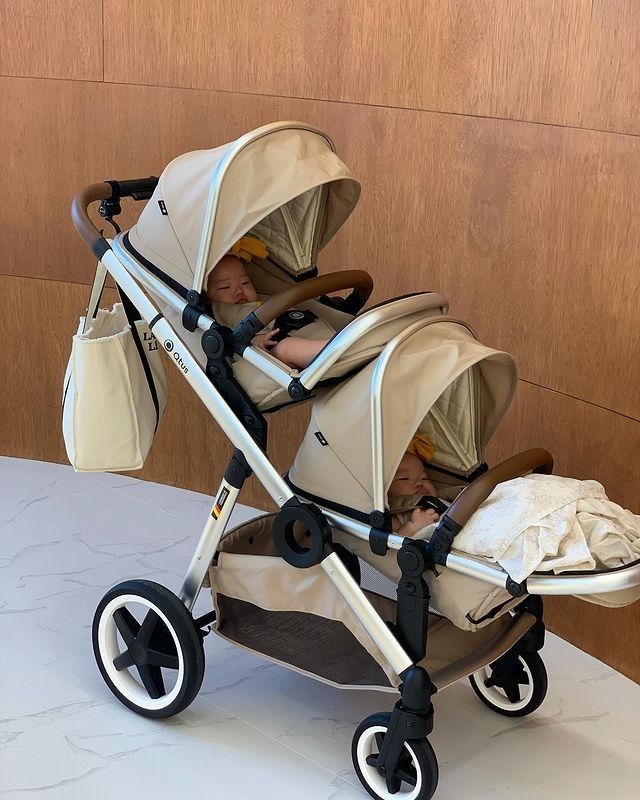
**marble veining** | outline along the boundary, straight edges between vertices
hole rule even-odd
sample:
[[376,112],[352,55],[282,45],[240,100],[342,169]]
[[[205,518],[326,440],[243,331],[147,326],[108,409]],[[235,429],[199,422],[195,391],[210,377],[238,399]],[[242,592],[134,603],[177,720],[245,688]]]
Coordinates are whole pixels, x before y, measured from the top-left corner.
[[[67,466],[0,457],[0,797],[12,800],[36,796],[52,800],[104,800],[120,794],[178,800],[207,797],[276,800],[366,800],[349,759],[353,729],[369,714],[392,709],[393,694],[336,689],[280,667],[210,634],[205,640],[206,671],[201,692],[191,706],[179,716],[161,722],[137,716],[117,702],[100,677],[91,652],[91,621],[100,598],[114,583],[133,578],[147,578],[177,591],[211,505],[211,497],[118,475],[79,475]],[[543,654],[549,673],[549,695],[533,716],[514,720],[498,716],[480,704],[464,680],[435,696],[435,729],[430,738],[439,760],[441,779],[435,800],[558,800],[630,800],[637,797],[640,772],[640,687],[569,644],[549,634]],[[259,512],[240,506],[232,517],[232,526]],[[198,615],[211,609],[210,597],[203,591],[195,608]]]

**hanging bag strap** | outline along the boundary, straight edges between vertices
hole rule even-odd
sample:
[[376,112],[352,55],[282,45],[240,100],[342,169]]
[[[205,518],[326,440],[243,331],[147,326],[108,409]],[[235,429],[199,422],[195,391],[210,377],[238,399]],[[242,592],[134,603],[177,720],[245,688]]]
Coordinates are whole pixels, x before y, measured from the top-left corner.
[[98,261],[88,305],[83,328],[82,333],[85,333],[89,322],[95,318],[103,292],[106,280],[107,270],[100,260]]
[[[83,334],[86,332],[89,322],[95,318],[103,292],[106,280],[107,270],[100,260],[98,261],[93,282],[88,305],[81,333]],[[69,372],[69,376],[65,385],[62,402],[62,406],[64,407],[71,379],[71,372]]]
[[139,332],[135,323],[142,319],[138,310],[119,285],[116,285],[125,313],[126,317],[131,329],[132,334],[145,375],[155,409],[156,413],[156,421],[154,432],[157,430],[160,418],[160,412],[158,396],[150,365],[145,353],[143,345],[139,335]]

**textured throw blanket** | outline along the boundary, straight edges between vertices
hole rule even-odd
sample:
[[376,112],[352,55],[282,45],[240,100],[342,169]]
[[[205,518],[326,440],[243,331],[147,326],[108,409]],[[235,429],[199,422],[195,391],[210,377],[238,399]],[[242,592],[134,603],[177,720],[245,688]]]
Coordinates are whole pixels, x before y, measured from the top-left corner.
[[609,500],[602,486],[596,481],[581,481],[563,477],[534,474],[499,484],[473,515],[455,540],[454,549],[495,560],[517,581],[521,581],[535,571],[552,571],[556,573],[577,570],[588,570],[618,567],[640,558],[640,517]]

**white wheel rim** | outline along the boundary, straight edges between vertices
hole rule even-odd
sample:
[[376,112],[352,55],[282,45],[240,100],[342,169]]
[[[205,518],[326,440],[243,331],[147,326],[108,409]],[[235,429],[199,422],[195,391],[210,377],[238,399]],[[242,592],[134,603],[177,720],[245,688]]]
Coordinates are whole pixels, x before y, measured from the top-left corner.
[[405,742],[404,746],[410,753],[413,766],[416,772],[416,786],[407,791],[401,790],[393,795],[388,791],[385,780],[374,767],[369,765],[366,760],[368,756],[379,752],[375,737],[375,733],[386,733],[387,729],[382,726],[373,726],[365,730],[358,740],[356,752],[359,769],[369,787],[378,794],[381,800],[414,800],[418,797],[422,787],[423,777],[414,751],[409,743]]
[[532,700],[534,689],[534,682],[532,674],[525,660],[519,656],[519,662],[526,674],[528,679],[528,684],[520,685],[525,690],[524,695],[521,700],[515,703],[511,703],[501,689],[494,686],[489,687],[485,686],[485,682],[491,675],[491,670],[489,666],[483,668],[473,673],[475,684],[479,691],[493,706],[506,711],[518,711],[523,709]]
[[[178,695],[184,679],[184,658],[178,639],[172,626],[163,612],[153,603],[138,595],[126,594],[115,598],[107,604],[100,618],[98,628],[98,646],[101,660],[107,674],[118,691],[131,703],[148,710],[157,710],[169,706]],[[113,615],[117,610],[124,607],[129,603],[136,603],[154,611],[167,627],[174,641],[179,662],[175,684],[170,692],[157,699],[151,699],[143,686],[130,674],[129,669],[118,671],[113,664],[114,659],[121,655],[122,651],[118,644],[118,631]]]

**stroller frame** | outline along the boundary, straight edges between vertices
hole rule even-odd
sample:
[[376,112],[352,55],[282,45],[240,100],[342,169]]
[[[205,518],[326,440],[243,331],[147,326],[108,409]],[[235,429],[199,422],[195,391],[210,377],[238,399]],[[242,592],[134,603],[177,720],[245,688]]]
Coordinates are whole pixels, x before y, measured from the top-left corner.
[[[100,261],[130,298],[163,346],[171,355],[170,359],[181,372],[215,420],[229,435],[231,442],[244,456],[250,468],[280,509],[296,496],[270,463],[262,450],[212,384],[175,330],[151,302],[137,282],[159,294],[181,313],[189,305],[167,286],[159,287],[115,239]],[[321,380],[323,375],[353,343],[366,332],[389,320],[411,312],[434,307],[448,309],[447,301],[439,295],[425,292],[377,308],[358,318],[330,342],[309,367],[299,373],[299,383],[310,392]],[[579,574],[562,575],[534,574],[526,580],[526,593],[538,595],[570,595],[621,591],[637,585],[640,580],[640,564],[634,566]],[[202,564],[198,554],[214,553],[241,487],[236,489],[223,478],[216,497],[225,489],[236,494],[224,503],[230,510],[221,526],[207,522],[183,582],[181,596],[188,608],[192,608],[210,560]],[[382,423],[378,388],[384,376],[384,370],[395,350],[408,335],[430,323],[418,320],[391,341],[379,357],[373,380],[371,400],[374,424],[374,486],[377,509],[384,509],[384,492],[379,464],[382,457]],[[512,579],[501,567],[454,549],[445,557],[447,568],[506,589]],[[372,527],[319,504],[330,524],[360,539],[369,541]],[[256,348],[247,347],[242,355],[287,389],[291,383],[291,374],[276,366]],[[404,541],[403,537],[388,533],[387,547],[399,551]],[[203,313],[198,320],[198,327],[205,332],[215,321]]]
[[[148,199],[157,179],[95,184],[78,193],[73,203],[73,223],[99,260],[95,282],[105,268],[139,311],[174,364],[236,448],[215,495],[212,510],[204,526],[178,592],[179,600],[198,630],[204,629],[215,617],[215,611],[195,620],[190,616],[247,477],[253,472],[281,511],[283,522],[274,526],[274,540],[278,538],[282,557],[291,565],[303,568],[318,564],[401,680],[400,699],[396,703],[377,757],[371,763],[390,793],[395,793],[395,771],[407,742],[422,740],[433,728],[432,694],[436,690],[427,671],[417,663],[426,655],[429,591],[422,572],[435,562],[459,573],[507,590],[512,596],[524,598],[518,609],[519,625],[490,659],[497,666],[512,652],[508,670],[523,652],[535,652],[542,647],[544,632],[541,595],[568,595],[620,591],[640,584],[640,563],[615,570],[559,576],[535,574],[519,584],[497,565],[452,549],[455,534],[497,483],[533,470],[550,471],[552,460],[546,451],[532,450],[504,462],[475,479],[476,493],[465,491],[449,510],[449,528],[439,526],[430,543],[403,538],[391,532],[385,505],[382,460],[383,423],[379,391],[387,365],[405,338],[433,322],[429,319],[416,321],[389,341],[378,358],[371,384],[371,409],[373,424],[373,487],[374,509],[367,524],[321,503],[312,506],[281,477],[265,455],[266,442],[240,420],[240,409],[220,393],[174,328],[146,294],[152,292],[186,318],[192,305],[169,287],[155,280],[122,244],[122,236],[105,240],[86,214],[89,203],[129,197]],[[287,391],[294,402],[308,399],[333,364],[367,332],[388,321],[431,308],[447,313],[447,300],[436,293],[421,293],[394,300],[363,313],[335,336],[306,369],[292,375],[247,342],[240,355]],[[374,552],[397,551],[402,577],[398,590],[398,622],[393,630],[385,623],[332,545],[329,525],[369,544]],[[201,284],[217,197],[211,192],[205,222],[194,289]],[[311,534],[311,555],[302,555],[292,542],[292,524],[304,520]],[[212,318],[200,312],[192,328],[215,333],[219,327]],[[153,707],[153,713],[122,700],[136,711],[153,716],[165,716],[178,711]],[[437,763],[429,792],[419,795],[420,800],[431,796],[437,783]],[[461,677],[460,672],[444,684]]]

